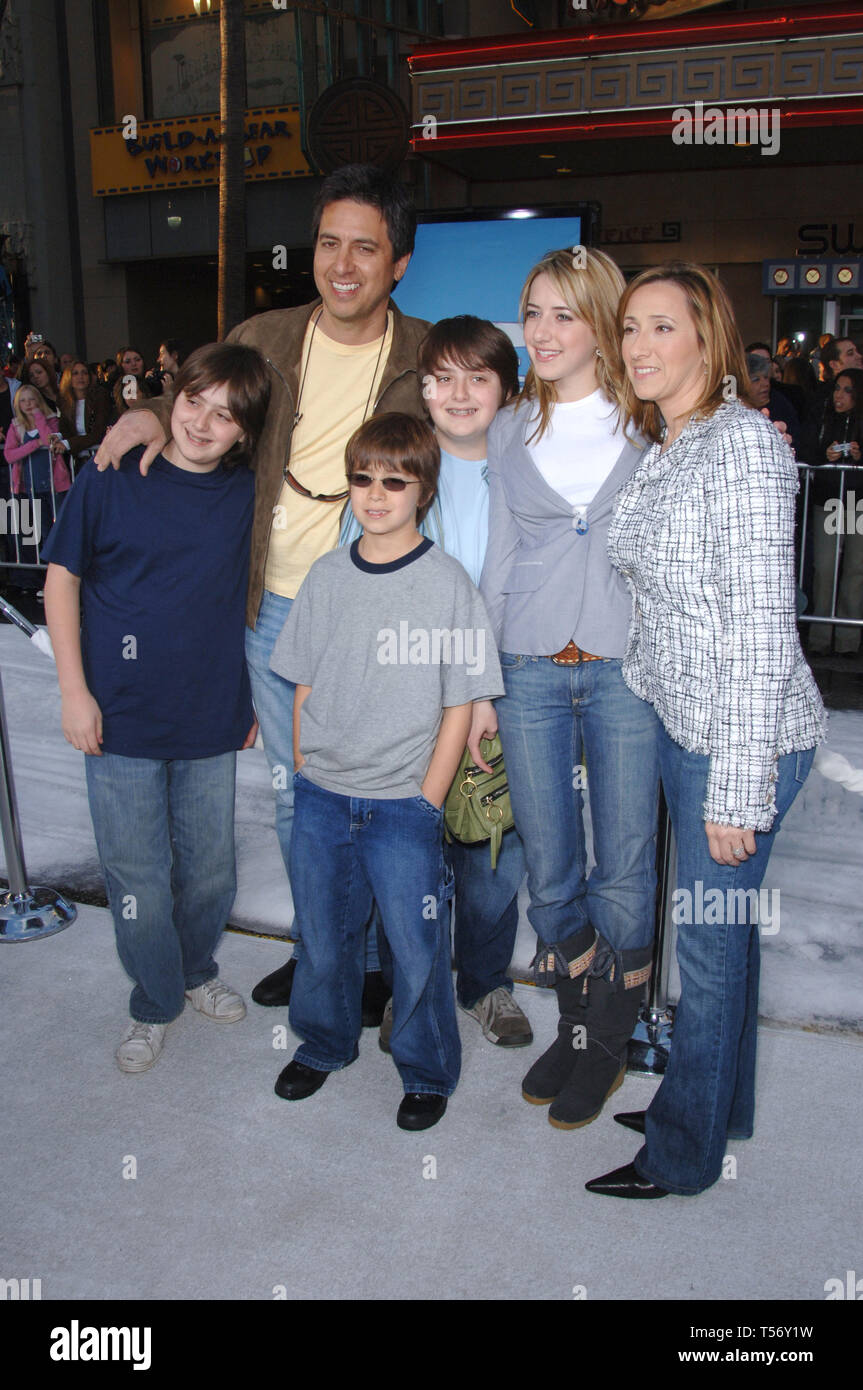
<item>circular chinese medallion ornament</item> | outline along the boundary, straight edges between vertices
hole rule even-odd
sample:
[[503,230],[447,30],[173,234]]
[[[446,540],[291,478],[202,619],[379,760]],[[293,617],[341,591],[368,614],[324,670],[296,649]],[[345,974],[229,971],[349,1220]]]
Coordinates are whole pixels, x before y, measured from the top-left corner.
[[410,117],[398,95],[387,87],[364,78],[351,78],[337,83],[325,90],[314,104],[308,116],[307,136],[310,155],[322,173],[327,174],[347,164],[360,163],[371,164],[392,171],[402,162],[408,150]]

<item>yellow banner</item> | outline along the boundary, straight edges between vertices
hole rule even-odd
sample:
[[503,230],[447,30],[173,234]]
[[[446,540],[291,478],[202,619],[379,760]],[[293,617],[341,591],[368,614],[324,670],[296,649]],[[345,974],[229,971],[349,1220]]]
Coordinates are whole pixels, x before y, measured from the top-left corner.
[[[219,179],[220,125],[218,114],[140,122],[128,115],[122,125],[91,130],[90,137],[93,192],[96,197],[217,184]],[[245,112],[245,161],[246,181],[262,181],[312,175],[300,148],[300,115],[298,106],[258,108]]]

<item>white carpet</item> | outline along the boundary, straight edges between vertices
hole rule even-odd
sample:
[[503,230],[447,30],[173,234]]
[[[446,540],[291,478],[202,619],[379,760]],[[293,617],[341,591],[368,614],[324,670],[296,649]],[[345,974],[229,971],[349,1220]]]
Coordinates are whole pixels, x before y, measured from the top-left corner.
[[[657,1083],[630,1076],[598,1122],[578,1132],[559,1132],[520,1097],[520,1077],[555,1032],[555,1000],[544,992],[517,987],[537,1037],[531,1049],[503,1050],[486,1043],[474,1021],[459,1015],[464,1049],[462,1080],[443,1120],[426,1134],[405,1134],[394,1124],[401,1088],[392,1062],[365,1031],[359,1060],[303,1103],[277,1099],[272,1085],[292,1050],[274,1049],[287,1011],[255,1008],[236,1025],[215,1025],[190,1009],[169,1028],[164,1055],[149,1073],[121,1075],[111,1055],[123,1032],[129,985],[117,961],[108,912],[84,907],[77,922],[54,938],[0,949],[0,987],[5,1037],[15,1043],[6,1081],[0,1159],[4,1177],[3,1274],[40,1279],[42,1300],[257,1300],[290,1299],[667,1300],[825,1300],[825,1282],[859,1269],[863,1200],[858,1175],[863,1125],[858,1099],[863,1047],[859,1040],[768,1028],[761,1029],[756,1138],[729,1146],[737,1172],[699,1197],[629,1204],[587,1194],[583,1181],[631,1159],[640,1139],[613,1123],[612,1111],[645,1107]],[[284,955],[279,943],[228,933],[219,951],[220,971],[243,993]]]
[[[779,897],[779,932],[762,936],[763,962],[760,1012],[773,1021],[826,1029],[862,1030],[863,1021],[863,798],[813,772],[785,821],[771,859],[766,884]],[[0,626],[0,658],[25,852],[30,881],[89,895],[102,888],[87,804],[82,756],[64,742],[60,728],[60,702],[53,665],[14,627]],[[236,823],[239,887],[231,921],[239,926],[264,933],[288,934],[293,916],[289,889],[274,830],[274,800],[270,776],[262,750],[239,754]],[[831,714],[829,746],[863,769],[863,712],[840,712]],[[523,889],[519,934],[512,966],[516,977],[524,975],[537,941],[526,917],[526,895]]]

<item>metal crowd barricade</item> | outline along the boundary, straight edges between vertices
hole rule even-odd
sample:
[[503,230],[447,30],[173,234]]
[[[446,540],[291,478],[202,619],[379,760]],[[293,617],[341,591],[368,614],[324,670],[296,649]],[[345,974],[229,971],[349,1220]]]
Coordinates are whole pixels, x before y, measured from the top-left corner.
[[[0,941],[27,941],[51,935],[63,930],[76,919],[77,909],[58,893],[46,887],[29,887],[25,867],[9,745],[8,730],[2,684],[0,679],[0,823],[9,885],[7,890],[0,889]],[[0,600],[0,609],[34,641],[43,635],[5,600]]]
[[[34,485],[32,455],[22,461],[29,486],[16,495],[12,494],[12,471],[14,464],[2,462],[8,473],[0,504],[2,511],[0,531],[4,541],[5,555],[0,554],[0,567],[5,570],[25,573],[45,568],[41,556],[41,543],[45,529],[40,502],[36,500]],[[52,457],[49,468],[50,518],[52,525],[56,518],[65,493],[57,494],[54,484]],[[22,556],[22,535],[26,542],[30,534],[35,538],[35,558],[24,560]],[[68,450],[61,455],[70,472],[71,481],[74,482],[79,464]],[[14,545],[14,559],[9,552]]]
[[628,1070],[640,1074],[661,1076],[666,1068],[673,1031],[674,1006],[668,1003],[669,978],[674,952],[674,930],[671,913],[672,895],[676,879],[676,844],[664,795],[660,785],[656,859],[657,879],[656,902],[656,927],[652,968],[647,995],[642,1005],[634,1034],[628,1045]]
[[[628,1070],[641,1074],[662,1075],[666,1067],[673,1034],[674,1006],[668,1002],[669,980],[674,951],[675,933],[671,912],[672,893],[676,879],[676,846],[664,797],[661,792],[657,840],[657,886],[656,929],[652,972],[648,990],[628,1052]],[[812,479],[823,466],[800,463],[798,467],[801,479],[802,508],[798,520],[799,554],[797,571],[799,591],[806,596],[807,607],[797,614],[799,623],[863,629],[863,577],[861,573],[859,599],[860,617],[840,617],[837,612],[842,569],[844,539],[849,533],[863,537],[863,510],[861,506],[859,532],[857,528],[857,497],[853,490],[854,481],[859,478],[863,503],[863,464],[823,465],[824,469],[838,475],[838,492],[831,511],[836,520],[830,605],[830,613],[824,614],[807,611],[809,602],[814,600],[814,568],[811,598],[806,592],[808,547],[811,538],[814,549],[814,535],[809,528],[827,518],[813,518]]]
[[[849,533],[863,537],[863,509],[861,509],[860,532],[857,531],[856,494],[848,488],[849,476],[852,486],[858,478],[861,486],[860,497],[863,502],[863,464],[835,464],[817,465],[798,463],[803,502],[799,528],[798,589],[807,598],[807,607],[798,614],[798,622],[818,626],[863,628],[863,573],[859,598],[860,617],[838,616],[837,611],[843,556],[847,564],[848,554],[844,542]],[[836,521],[830,606],[830,612],[826,614],[809,611],[810,596],[806,593],[808,548],[810,540],[815,551],[815,526],[823,522],[826,526],[827,512],[823,519],[814,515],[816,508],[812,501],[812,485],[814,477],[825,474],[839,475],[838,495],[832,499],[831,511]],[[812,587],[812,603],[817,579],[817,560],[813,554]],[[854,499],[849,512],[848,505],[850,497]]]

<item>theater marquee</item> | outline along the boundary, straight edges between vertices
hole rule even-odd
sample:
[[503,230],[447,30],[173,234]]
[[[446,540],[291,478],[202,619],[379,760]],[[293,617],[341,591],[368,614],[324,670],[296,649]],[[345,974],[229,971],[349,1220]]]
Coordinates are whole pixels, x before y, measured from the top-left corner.
[[[220,122],[217,114],[137,122],[131,115],[120,125],[90,130],[93,194],[104,196],[218,184],[220,152]],[[300,114],[298,106],[250,109],[245,116],[245,169],[247,181],[262,181],[312,175],[300,146]]]

